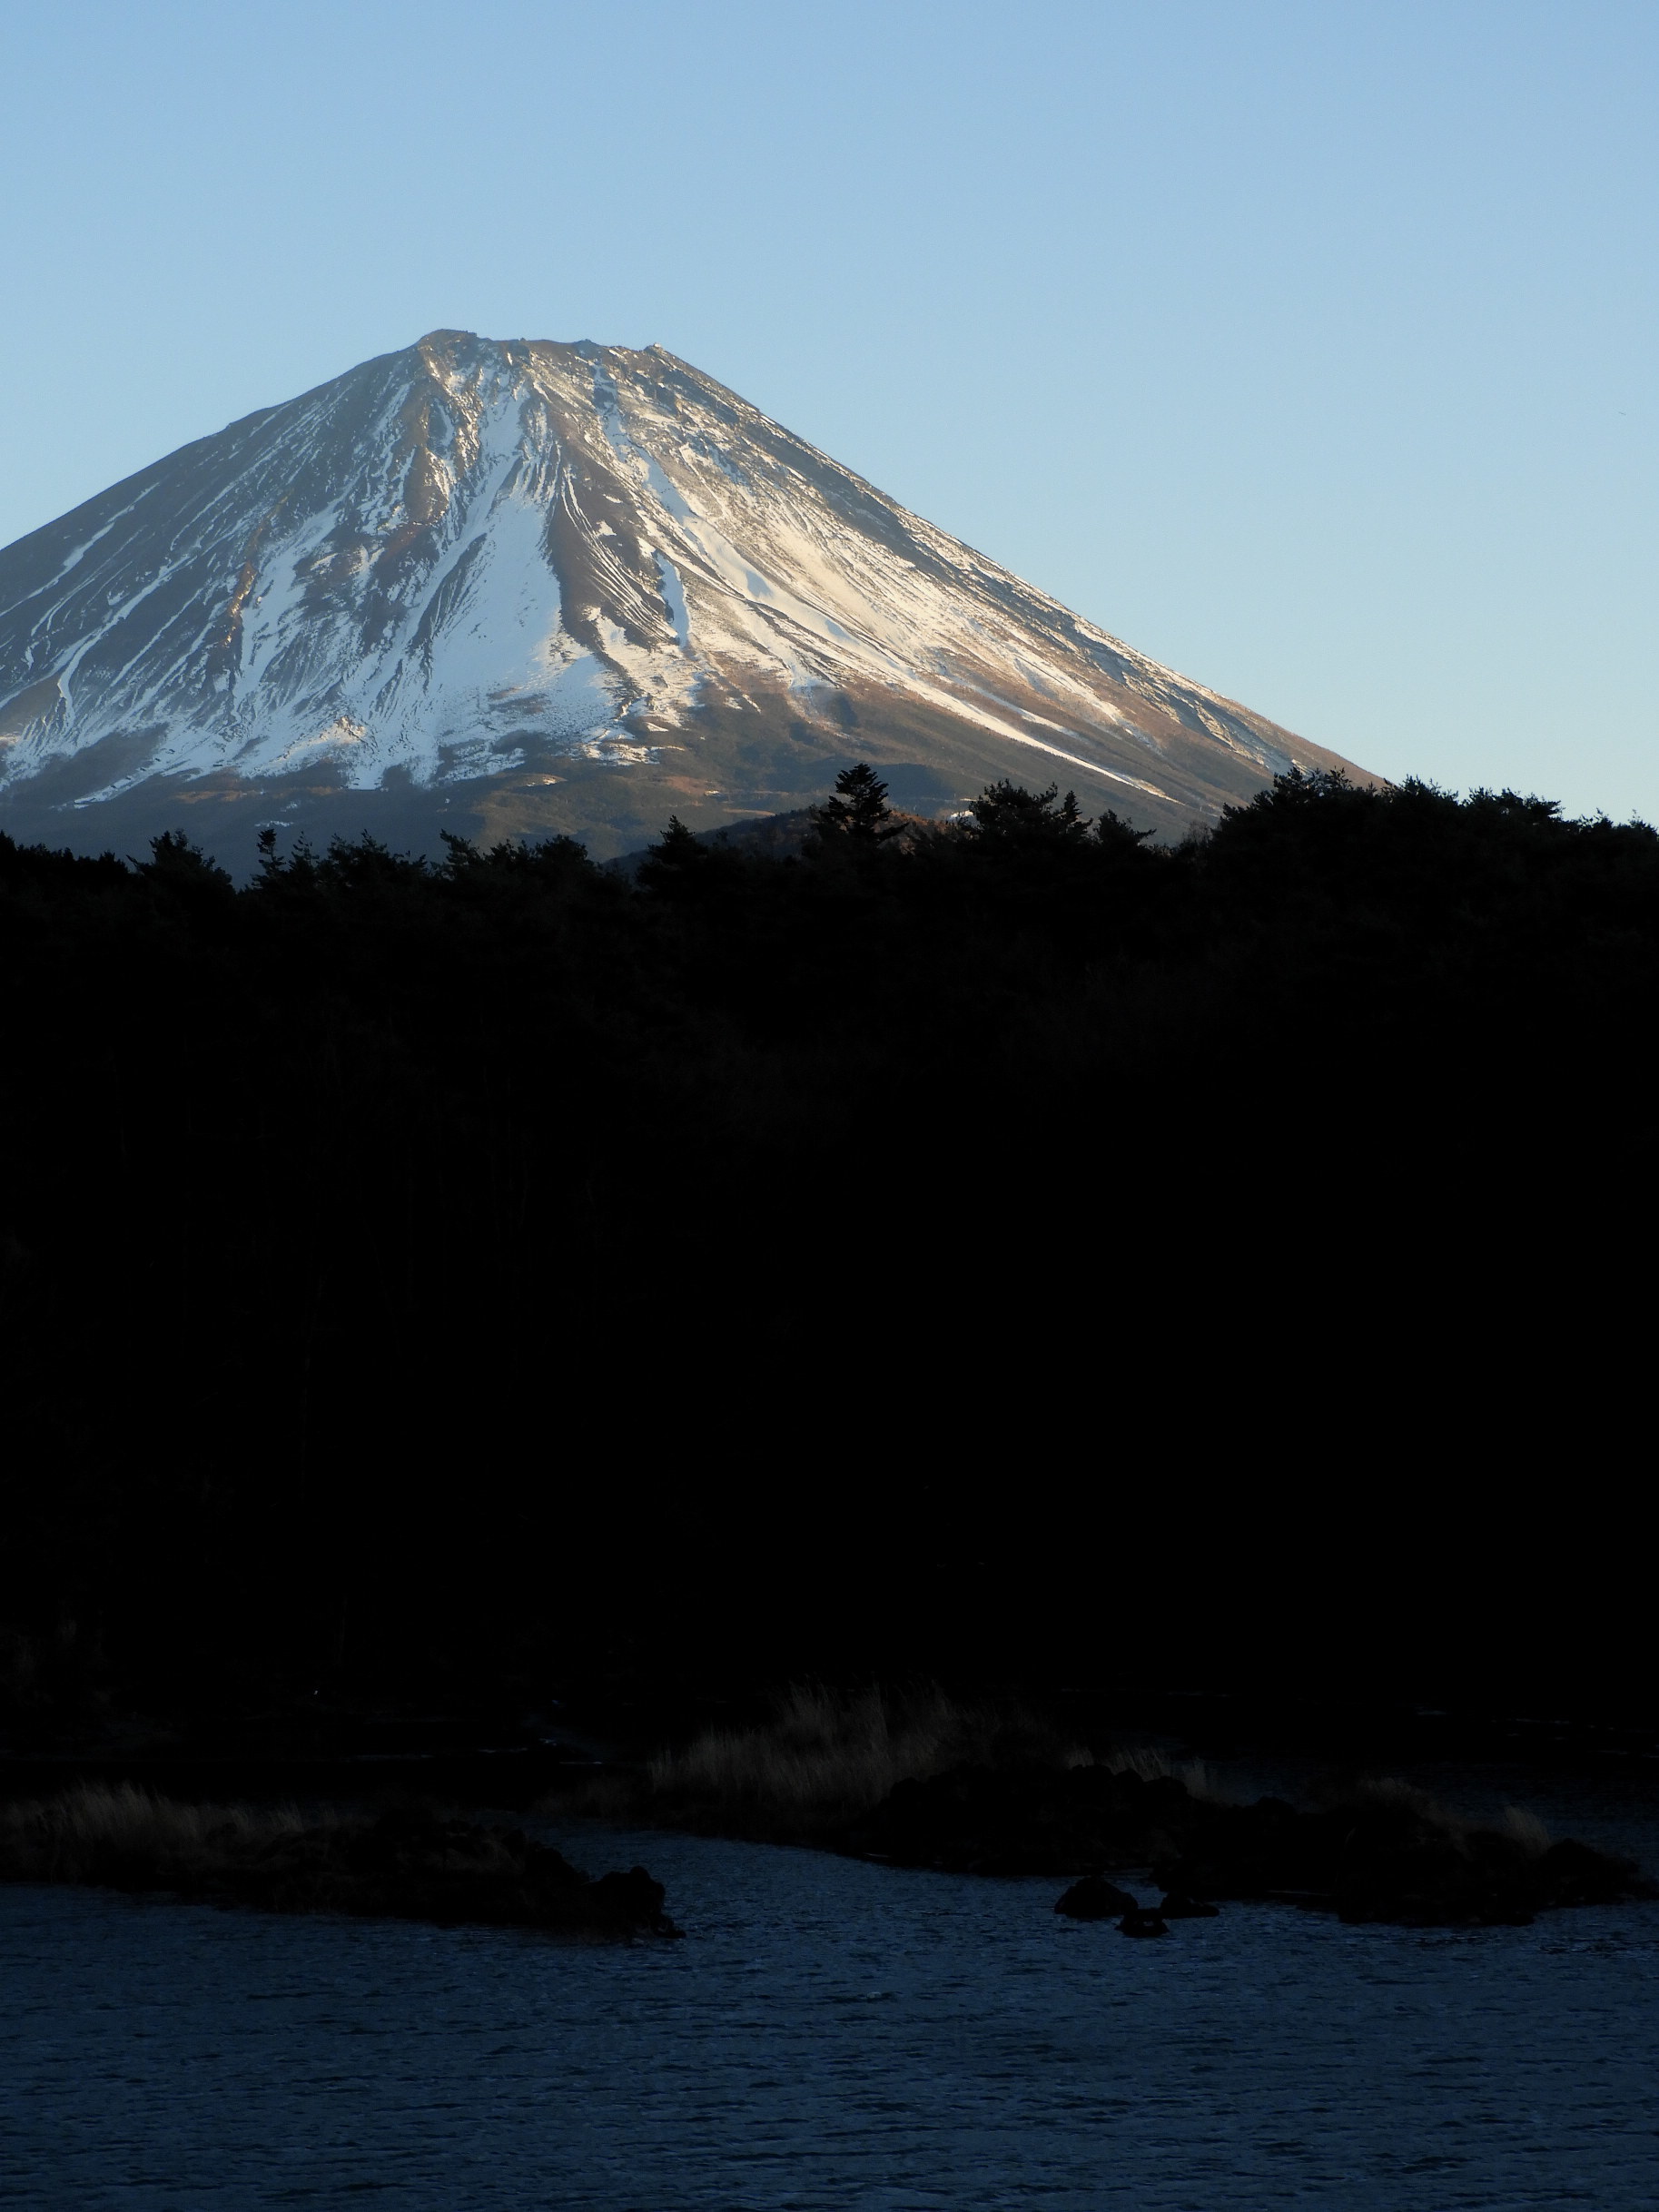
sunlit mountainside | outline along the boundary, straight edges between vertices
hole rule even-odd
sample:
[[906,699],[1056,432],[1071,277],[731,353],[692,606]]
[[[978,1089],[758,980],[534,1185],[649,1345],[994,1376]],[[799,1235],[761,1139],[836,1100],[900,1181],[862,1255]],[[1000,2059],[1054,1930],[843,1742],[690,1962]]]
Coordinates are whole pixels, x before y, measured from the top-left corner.
[[698,827],[797,807],[855,756],[880,764],[898,801],[923,813],[949,810],[994,777],[1075,785],[1088,807],[1111,807],[1168,835],[1206,821],[1288,768],[1338,765],[1334,756],[1141,655],[913,514],[669,352],[438,332],[183,449],[0,553],[0,818],[16,834],[84,847],[133,841],[175,822],[230,855],[267,819],[430,844],[439,825],[487,835],[575,832],[600,856],[637,844],[673,811]]

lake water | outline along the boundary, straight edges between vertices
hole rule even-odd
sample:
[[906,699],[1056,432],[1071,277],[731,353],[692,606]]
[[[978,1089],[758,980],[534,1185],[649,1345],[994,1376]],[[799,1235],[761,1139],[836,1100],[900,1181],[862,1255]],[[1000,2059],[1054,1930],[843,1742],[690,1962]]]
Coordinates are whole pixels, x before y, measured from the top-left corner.
[[1354,2212],[1584,2205],[1606,2212],[1659,2205],[1659,1903],[1557,1915],[1527,1929],[1431,1934],[1341,1926],[1280,1908],[1236,1907],[1150,1943],[1055,1918],[1055,1881],[1004,1882],[884,1870],[820,1855],[681,1837],[578,1831],[558,1838],[589,1869],[643,1861],[665,1881],[684,1942],[584,1950],[505,1933],[248,1915],[87,1891],[0,1888],[0,2201],[51,2212],[375,2204],[440,2212],[580,2207],[582,2212],[1027,2207],[1216,2212],[1306,2205]]

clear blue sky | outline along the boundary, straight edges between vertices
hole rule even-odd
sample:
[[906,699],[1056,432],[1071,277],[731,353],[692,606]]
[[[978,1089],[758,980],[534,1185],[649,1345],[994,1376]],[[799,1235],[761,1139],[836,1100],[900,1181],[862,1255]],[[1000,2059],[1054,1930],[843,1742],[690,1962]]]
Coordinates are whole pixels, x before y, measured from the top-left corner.
[[264,7],[62,0],[7,9],[0,34],[0,226],[7,322],[0,352],[0,543],[27,530],[178,444],[435,328],[671,347],[899,498],[1142,648],[1378,770],[1542,790],[1577,810],[1659,817],[1655,414],[1659,3],[1348,0],[268,0]]

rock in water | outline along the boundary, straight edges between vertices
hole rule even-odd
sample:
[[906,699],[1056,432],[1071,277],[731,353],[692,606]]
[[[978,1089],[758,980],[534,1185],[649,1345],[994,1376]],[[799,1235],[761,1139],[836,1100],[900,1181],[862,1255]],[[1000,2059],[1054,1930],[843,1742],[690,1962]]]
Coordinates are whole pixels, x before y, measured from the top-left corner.
[[1081,1921],[1101,1921],[1113,1919],[1139,1910],[1138,1900],[1100,1876],[1083,1877],[1069,1888],[1054,1904],[1055,1912]]

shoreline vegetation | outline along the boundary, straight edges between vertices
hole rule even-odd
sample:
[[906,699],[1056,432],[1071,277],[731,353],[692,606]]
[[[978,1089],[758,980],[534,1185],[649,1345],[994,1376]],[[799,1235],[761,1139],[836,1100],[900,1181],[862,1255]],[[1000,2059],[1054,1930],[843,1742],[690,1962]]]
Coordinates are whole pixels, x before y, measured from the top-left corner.
[[638,1774],[592,1782],[575,1802],[591,1813],[765,1842],[803,1843],[895,1865],[996,1876],[1054,1876],[1074,1882],[1056,1909],[1085,1920],[1102,1917],[1089,1884],[1126,1914],[1125,1933],[1157,1932],[1132,1921],[1135,1903],[1104,1877],[1144,1870],[1165,1891],[1170,1918],[1225,1901],[1278,1901],[1359,1921],[1424,1927],[1525,1924],[1543,1911],[1659,1896],[1659,1889],[1634,1864],[1567,1838],[1554,1842],[1536,1816],[1512,1805],[1496,1828],[1463,1819],[1401,1781],[1366,1776],[1321,1789],[1318,1802],[1299,1807],[1275,1797],[1232,1800],[1200,1761],[1178,1764],[1149,1750],[1094,1753],[1017,1704],[963,1704],[933,1687],[899,1698],[873,1690],[851,1695],[798,1684],[785,1694],[770,1724],[706,1732],[679,1752],[659,1754]]
[[[992,1877],[1048,1877],[1067,1884],[1053,1910],[1075,1921],[1113,1920],[1125,1935],[1148,1937],[1240,1901],[1283,1903],[1343,1920],[1421,1928],[1525,1925],[1544,1911],[1659,1898],[1659,1888],[1632,1861],[1548,1832],[1535,1814],[1511,1804],[1495,1823],[1464,1818],[1411,1783],[1381,1776],[1312,1777],[1299,1802],[1242,1794],[1222,1771],[1152,1748],[1083,1743],[1050,1716],[1017,1698],[961,1699],[934,1685],[849,1691],[798,1682],[776,1697],[770,1721],[710,1729],[639,1763],[569,1775],[530,1815],[815,1848],[890,1866]],[[406,1798],[381,1811],[186,1802],[128,1782],[81,1782],[53,1796],[0,1803],[0,1881],[87,1884],[282,1912],[341,1914],[527,1929],[591,1941],[675,1933],[662,1887],[639,1865],[591,1881],[523,1828],[459,1817]],[[1164,1893],[1161,1905],[1141,1907],[1121,1881],[1153,1881]]]
[[665,1891],[641,1866],[589,1880],[556,1851],[513,1830],[442,1816],[427,1807],[398,1807],[375,1814],[329,1812],[310,1820],[295,1809],[184,1804],[129,1786],[82,1785],[54,1799],[0,1806],[0,1881],[94,1886],[283,1913],[320,1913],[518,1929],[591,1941],[678,1934],[664,1910]]

